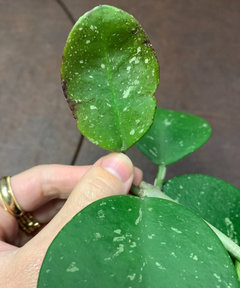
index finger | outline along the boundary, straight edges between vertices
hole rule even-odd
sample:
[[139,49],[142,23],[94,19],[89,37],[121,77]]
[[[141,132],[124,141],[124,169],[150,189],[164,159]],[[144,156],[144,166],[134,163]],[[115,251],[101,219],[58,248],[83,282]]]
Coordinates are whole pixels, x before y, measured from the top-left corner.
[[91,166],[78,166],[56,165],[41,165],[32,168],[21,173],[15,176],[11,177],[11,186],[16,199],[20,206],[24,211],[32,211],[38,208],[49,201],[56,198],[65,199],[69,196],[70,193],[82,177]]

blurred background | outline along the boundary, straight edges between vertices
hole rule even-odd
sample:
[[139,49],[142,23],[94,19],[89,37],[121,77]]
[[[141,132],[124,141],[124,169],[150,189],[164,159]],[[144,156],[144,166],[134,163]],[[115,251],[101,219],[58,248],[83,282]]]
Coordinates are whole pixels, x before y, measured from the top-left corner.
[[[179,1],[169,0],[123,0],[119,1],[75,0],[24,0],[14,1],[0,0],[0,146],[0,176],[12,175],[38,164],[57,163],[66,164],[75,163],[79,165],[90,164],[108,152],[95,146],[85,139],[79,144],[80,133],[64,98],[60,82],[60,69],[62,53],[67,36],[74,22],[85,12],[100,4],[108,4],[116,6],[132,14],[141,24],[148,35],[156,51],[160,64],[161,75],[159,88],[156,93],[159,107],[191,113],[204,118],[211,124],[213,131],[212,137],[207,144],[191,155],[168,167],[167,178],[186,173],[202,173],[221,178],[240,188],[240,32],[240,0],[183,0]],[[144,171],[144,180],[152,182],[158,168],[153,164],[135,148],[131,148],[127,153],[135,164]]]

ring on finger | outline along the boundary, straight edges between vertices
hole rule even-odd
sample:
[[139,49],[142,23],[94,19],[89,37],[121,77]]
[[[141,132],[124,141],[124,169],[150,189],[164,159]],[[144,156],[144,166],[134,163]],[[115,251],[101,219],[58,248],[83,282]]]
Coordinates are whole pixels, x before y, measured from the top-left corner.
[[2,177],[0,180],[0,199],[5,210],[6,211],[17,219],[18,224],[22,231],[23,231],[27,234],[29,234],[33,233],[41,227],[40,223],[33,217],[31,213],[23,211],[16,200],[11,187],[10,182],[10,178],[11,177],[7,176],[6,177]]

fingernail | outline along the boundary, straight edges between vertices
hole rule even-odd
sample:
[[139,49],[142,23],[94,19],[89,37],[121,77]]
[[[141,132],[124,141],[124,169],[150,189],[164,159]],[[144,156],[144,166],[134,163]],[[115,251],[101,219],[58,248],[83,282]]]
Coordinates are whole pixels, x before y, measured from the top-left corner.
[[109,155],[104,158],[101,164],[102,167],[118,178],[124,183],[126,183],[132,176],[133,178],[133,165],[131,161],[125,154],[119,153],[114,153]]

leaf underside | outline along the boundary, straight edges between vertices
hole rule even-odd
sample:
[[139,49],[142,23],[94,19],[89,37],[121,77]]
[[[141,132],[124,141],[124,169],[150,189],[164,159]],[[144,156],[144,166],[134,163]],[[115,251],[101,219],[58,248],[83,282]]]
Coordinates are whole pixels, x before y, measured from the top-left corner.
[[161,108],[157,108],[153,124],[146,134],[136,143],[136,147],[153,162],[159,165],[168,165],[177,161],[198,149],[201,146],[208,140],[211,134],[211,128],[205,120],[199,117],[186,113],[170,110],[166,110]]
[[110,288],[114,287],[151,288],[164,288],[169,287],[174,288],[229,287],[233,288],[238,287],[237,278],[233,263],[219,240],[210,228],[197,216],[187,209],[169,201],[156,198],[147,198],[143,200],[136,197],[124,195],[111,197],[97,201],[78,213],[59,233],[48,250],[40,272],[38,288],[49,287],[69,287],[94,288],[101,287]]
[[164,184],[163,189],[166,194],[172,198],[190,209],[210,223],[232,239],[236,244],[240,245],[240,214],[239,210],[240,204],[240,190],[234,186],[220,179],[200,174],[190,174],[188,175],[184,175],[172,178]]
[[69,105],[76,119],[79,130],[92,142],[107,150],[122,151],[127,149],[135,143],[149,128],[152,123],[155,111],[156,101],[153,95],[158,85],[159,79],[159,66],[155,54],[147,36],[135,18],[122,10],[111,6],[104,5],[97,7],[80,17],[69,34],[64,50],[61,71],[63,89]]

